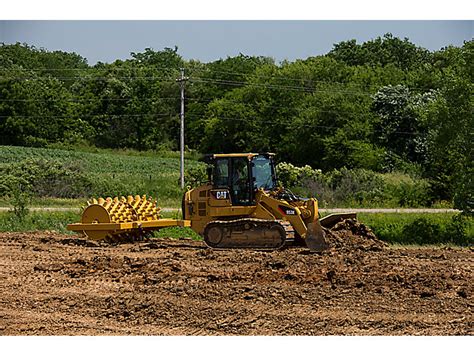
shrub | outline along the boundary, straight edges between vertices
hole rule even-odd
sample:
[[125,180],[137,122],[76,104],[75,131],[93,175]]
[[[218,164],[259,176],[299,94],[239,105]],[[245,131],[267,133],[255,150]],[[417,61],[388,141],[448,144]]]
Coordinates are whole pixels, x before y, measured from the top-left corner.
[[92,183],[82,172],[79,165],[72,163],[65,163],[43,159],[33,159],[29,158],[18,162],[0,164],[0,193],[7,194],[11,194],[20,183],[26,190],[27,188],[35,195],[41,197],[62,197],[75,198],[89,195],[91,189]]
[[311,195],[316,196],[322,206],[326,205],[347,204],[360,204],[379,203],[387,199],[384,181],[380,174],[364,169],[358,169],[350,170],[346,168],[342,168],[325,174],[321,174],[314,179],[304,181],[305,186]]
[[10,197],[11,203],[13,207],[13,213],[20,222],[22,222],[28,214],[29,212],[28,206],[31,202],[32,196],[31,191],[24,185],[20,184],[16,186],[11,190]]
[[[94,178],[94,182],[90,189],[90,192],[86,195],[84,197],[92,196],[103,197],[103,196],[112,197],[124,195],[127,195],[128,187],[124,182],[119,179],[109,176],[97,176]],[[131,191],[130,194],[134,194]]]
[[23,177],[22,176],[18,176],[12,175],[8,173],[4,173],[0,164],[0,195],[7,195],[7,196],[11,195],[14,190],[20,186],[29,186],[29,181]]
[[474,245],[474,235],[469,233],[468,227],[468,223],[472,217],[469,217],[463,214],[458,214],[453,216],[450,223],[447,224],[445,232],[445,239],[449,242],[458,245]]
[[[429,182],[423,179],[415,179],[405,175],[399,175],[392,179],[385,179],[387,195],[393,199],[397,205],[404,207],[415,207],[430,206],[433,202],[433,197]],[[393,173],[391,177],[393,177]]]
[[474,241],[474,222],[472,218],[461,214],[450,215],[440,214],[418,215],[406,214],[393,214],[360,214],[358,217],[362,222],[368,224],[379,238],[390,243],[423,245],[424,244],[451,244],[463,246],[473,245]]
[[353,201],[359,204],[371,201],[372,202],[383,200],[384,196],[384,181],[380,175],[370,170],[360,169],[349,170],[346,168],[342,168],[339,170],[335,170],[327,175],[326,179],[329,185],[335,192],[335,197],[337,201],[346,202],[351,202]]
[[26,146],[39,148],[37,147],[46,147],[48,143],[48,140],[43,138],[31,136],[27,136],[23,139],[25,147]]
[[278,179],[281,185],[289,188],[301,185],[303,181],[314,180],[322,174],[321,170],[315,169],[308,165],[301,167],[294,166],[293,164],[284,162],[280,162],[276,167]]
[[185,172],[185,182],[187,186],[191,186],[193,188],[201,185],[207,182],[208,181],[207,170],[207,165],[205,164],[198,164],[198,165],[188,168]]
[[0,232],[13,231],[21,232],[23,231],[50,230],[58,231],[62,233],[72,234],[73,232],[67,230],[66,228],[67,224],[77,222],[79,218],[77,212],[42,212],[34,211],[26,215],[23,220],[19,220],[13,213],[0,213]]
[[277,165],[277,172],[280,183],[286,188],[295,188],[296,192],[304,195],[315,196],[319,201],[321,206],[333,206],[338,204],[363,206],[384,205],[410,207],[430,206],[433,201],[432,192],[428,181],[420,178],[413,178],[408,175],[399,173],[389,173],[383,174],[365,169],[348,169],[344,167],[323,174],[321,170],[313,169],[309,166],[297,167],[289,163],[282,162]]
[[427,219],[422,217],[417,219],[403,228],[403,238],[402,242],[405,244],[436,244],[441,242],[441,229],[438,224]]
[[474,216],[474,178],[473,180],[474,169],[471,164],[471,166],[463,169],[465,171],[460,171],[457,175],[456,183],[454,191],[454,204],[455,208],[462,210],[464,214],[470,216]]

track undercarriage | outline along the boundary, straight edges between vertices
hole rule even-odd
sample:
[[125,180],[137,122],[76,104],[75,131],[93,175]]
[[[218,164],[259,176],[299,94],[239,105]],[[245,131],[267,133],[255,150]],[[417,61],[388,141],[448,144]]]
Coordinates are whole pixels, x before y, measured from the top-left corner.
[[204,240],[207,245],[213,248],[225,249],[236,248],[269,249],[278,249],[284,246],[288,236],[292,236],[294,232],[292,227],[288,222],[273,220],[275,221],[251,218],[242,218],[235,220],[220,220],[209,222],[206,226],[204,232]]

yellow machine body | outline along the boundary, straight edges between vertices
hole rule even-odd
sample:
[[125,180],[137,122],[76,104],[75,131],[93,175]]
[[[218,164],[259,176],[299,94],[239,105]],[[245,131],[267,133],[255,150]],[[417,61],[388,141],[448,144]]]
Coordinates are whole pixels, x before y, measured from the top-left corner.
[[[299,198],[287,190],[277,185],[273,153],[239,153],[237,154],[216,154],[206,157],[209,164],[209,182],[186,192],[183,199],[183,219],[191,221],[191,228],[203,237],[207,244],[214,247],[246,247],[279,248],[289,236],[297,242],[304,242],[313,251],[324,250],[327,246],[324,237],[325,233],[322,227],[319,217],[317,200],[312,198],[308,199]],[[332,223],[349,216],[340,214],[329,219]],[[349,217],[356,217],[353,213]],[[257,242],[261,238],[262,243]]]
[[[207,184],[186,192],[184,200],[185,219],[190,220],[192,229],[197,233],[202,235],[205,227],[211,221],[224,219],[226,220],[242,218],[251,218],[277,220],[282,220],[287,221],[291,224],[298,235],[304,238],[307,233],[307,227],[309,223],[314,223],[318,221],[318,204],[316,199],[310,199],[303,201],[292,201],[292,202],[276,199],[278,192],[269,192],[262,189],[258,190],[256,194],[255,205],[249,206],[233,206],[231,200],[229,191],[224,189],[214,189],[211,184]],[[228,197],[224,199],[216,197],[221,194]]]

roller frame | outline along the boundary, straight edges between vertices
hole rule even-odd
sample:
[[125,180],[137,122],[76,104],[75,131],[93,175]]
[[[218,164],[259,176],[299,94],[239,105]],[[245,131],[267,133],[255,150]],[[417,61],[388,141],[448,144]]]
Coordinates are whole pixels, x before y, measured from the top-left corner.
[[163,219],[148,221],[142,221],[119,223],[75,223],[67,225],[67,229],[73,231],[101,230],[102,231],[107,230],[115,232],[127,230],[144,229],[157,229],[161,228],[177,226],[182,227],[190,227],[191,223],[187,220]]

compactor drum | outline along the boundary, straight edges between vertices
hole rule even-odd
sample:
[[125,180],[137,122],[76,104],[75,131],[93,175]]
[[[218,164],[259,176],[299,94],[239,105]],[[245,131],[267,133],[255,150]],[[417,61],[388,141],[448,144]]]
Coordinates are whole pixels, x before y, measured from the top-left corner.
[[105,198],[92,199],[87,202],[88,205],[83,209],[81,223],[69,224],[67,228],[74,231],[83,233],[88,238],[94,240],[106,240],[112,242],[125,242],[129,241],[140,240],[154,230],[165,227],[176,226],[189,226],[188,222],[170,219],[162,219],[159,213],[161,209],[156,206],[156,200],[142,196],[138,196],[132,196],[117,198]]

